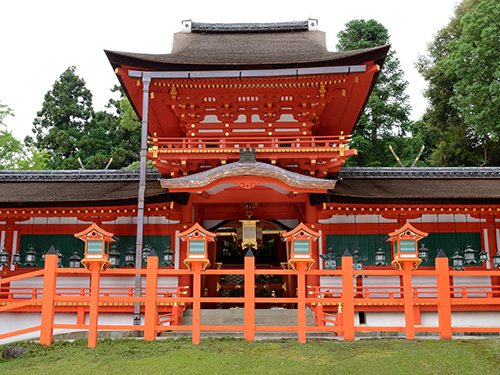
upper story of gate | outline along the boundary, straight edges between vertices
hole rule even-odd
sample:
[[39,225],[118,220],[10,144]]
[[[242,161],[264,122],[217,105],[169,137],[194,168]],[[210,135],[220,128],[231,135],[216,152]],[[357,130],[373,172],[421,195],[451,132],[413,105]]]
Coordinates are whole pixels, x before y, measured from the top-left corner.
[[148,91],[150,148],[148,154],[162,174],[174,177],[195,173],[238,160],[240,148],[255,148],[258,160],[287,169],[321,178],[337,172],[347,157],[356,153],[348,147],[349,137],[373,88],[389,48],[384,46],[361,50],[334,52],[327,51],[325,33],[317,30],[317,20],[310,19],[306,21],[264,24],[211,24],[183,21],[183,31],[175,34],[172,51],[168,54],[147,54],[106,51],[107,56],[139,117],[143,112],[145,76],[150,80]]

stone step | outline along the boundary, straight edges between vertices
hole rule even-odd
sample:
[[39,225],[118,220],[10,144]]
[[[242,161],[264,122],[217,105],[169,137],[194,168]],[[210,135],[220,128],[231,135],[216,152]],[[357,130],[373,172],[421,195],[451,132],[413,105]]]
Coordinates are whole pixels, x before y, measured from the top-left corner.
[[[263,339],[298,339],[298,332],[264,332],[260,331],[255,333],[256,340]],[[201,338],[218,337],[225,337],[244,338],[244,333],[237,331],[203,331],[199,334]],[[165,338],[192,337],[192,331],[172,331],[160,333],[158,337]],[[336,334],[332,332],[308,332],[306,336],[307,339],[336,338]]]
[[[298,312],[294,309],[255,309],[255,326],[297,326],[298,322]],[[244,325],[244,311],[243,307],[238,309],[205,309],[201,310],[201,325],[223,325],[225,326]],[[192,310],[190,309],[184,311],[181,325],[192,325]],[[310,310],[306,310],[306,326],[314,326],[314,316]]]

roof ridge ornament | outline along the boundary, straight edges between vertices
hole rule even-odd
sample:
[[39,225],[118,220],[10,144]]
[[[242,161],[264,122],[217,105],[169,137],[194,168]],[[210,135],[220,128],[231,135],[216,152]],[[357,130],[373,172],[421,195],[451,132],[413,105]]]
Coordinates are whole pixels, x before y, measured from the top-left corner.
[[250,149],[249,147],[246,147],[246,149],[240,148],[240,157],[239,162],[242,163],[252,163],[256,162],[256,152],[255,148]]

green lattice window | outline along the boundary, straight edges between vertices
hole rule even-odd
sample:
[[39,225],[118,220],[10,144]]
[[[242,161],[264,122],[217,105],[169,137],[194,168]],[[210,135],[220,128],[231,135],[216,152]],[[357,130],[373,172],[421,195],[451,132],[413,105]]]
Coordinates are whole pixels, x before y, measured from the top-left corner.
[[189,244],[189,253],[192,254],[204,254],[205,252],[205,241],[190,241]]
[[294,253],[299,254],[308,254],[310,251],[310,244],[308,240],[305,241],[303,240],[296,241],[298,240],[294,241]]

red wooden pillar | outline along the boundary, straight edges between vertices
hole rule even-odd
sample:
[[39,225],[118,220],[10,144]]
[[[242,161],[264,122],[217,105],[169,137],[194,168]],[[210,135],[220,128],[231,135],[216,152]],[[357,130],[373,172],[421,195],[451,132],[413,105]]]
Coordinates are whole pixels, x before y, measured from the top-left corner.
[[438,299],[438,311],[439,331],[441,339],[452,339],[451,309],[450,283],[448,258],[445,253],[441,250],[437,256],[436,261],[435,259]]
[[411,262],[404,262],[403,271],[403,283],[404,303],[405,323],[406,335],[406,339],[412,340],[415,339],[414,316],[413,297],[411,273],[413,266]]
[[200,344],[200,337],[201,329],[200,330],[201,323],[201,276],[202,266],[201,262],[193,262],[192,271],[193,269],[193,286],[192,290],[193,296],[193,306],[192,337],[192,344]]
[[251,342],[255,341],[255,258],[253,253],[250,248],[246,254],[244,260],[244,332],[244,336],[246,340]]
[[349,341],[354,341],[355,339],[354,298],[354,285],[353,259],[351,254],[346,250],[342,258],[342,296],[343,312],[344,340]]
[[[305,204],[306,209],[305,212],[305,218],[307,223],[310,224],[311,228],[316,231],[318,230],[318,216],[319,216],[317,208],[312,206],[308,201]],[[314,259],[314,264],[310,267],[313,269],[319,269],[319,265],[321,260],[319,257],[319,245],[322,241],[322,237],[319,240],[311,243],[312,248],[311,249],[312,258]],[[306,278],[307,285],[312,286],[319,286],[320,276],[307,275]]]
[[144,341],[154,341],[156,336],[157,316],[157,298],[158,276],[158,267],[159,259],[154,251],[147,257],[146,286],[145,315]]
[[[193,205],[190,201],[186,206],[181,206],[180,215],[180,225],[176,227],[179,228],[181,233],[192,226],[193,222],[192,215]],[[183,241],[179,241],[179,249],[177,249],[176,255],[180,261],[179,262],[179,268],[187,268],[181,260],[186,259],[187,255],[187,243]],[[178,286],[188,286],[191,290],[193,289],[192,280],[191,276],[188,275],[178,276]],[[175,240],[174,241],[175,236],[172,236],[172,248],[174,248]]]
[[41,318],[40,344],[45,345],[51,345],[53,341],[54,307],[54,302],[56,290],[57,274],[57,266],[58,256],[55,251],[49,250],[45,257],[45,265],[43,295]]
[[306,278],[305,272],[306,272],[306,262],[297,262],[298,296],[298,303],[297,307],[298,313],[298,340],[301,344],[306,342],[306,299],[307,295]]
[[90,294],[89,319],[88,348],[92,348],[96,347],[97,343],[98,324],[99,304],[100,273],[101,266],[100,262],[90,262],[91,279]]

